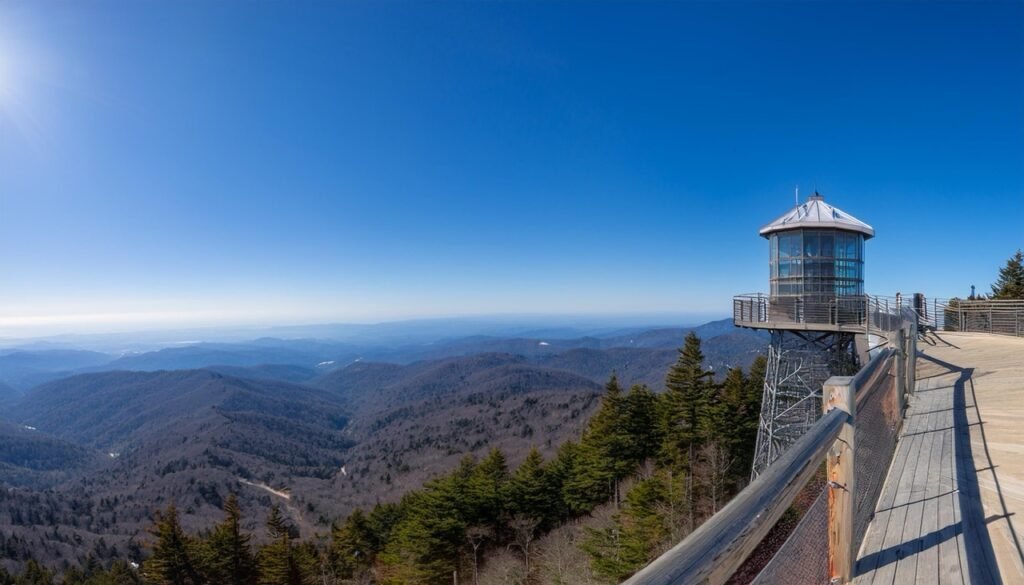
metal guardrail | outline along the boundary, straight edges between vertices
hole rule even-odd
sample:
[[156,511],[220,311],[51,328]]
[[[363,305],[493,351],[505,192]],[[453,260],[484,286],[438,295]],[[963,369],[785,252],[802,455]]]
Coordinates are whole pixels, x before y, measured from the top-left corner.
[[982,299],[978,300],[958,299],[934,299],[931,303],[930,325],[941,331],[977,332],[1017,336],[1024,336],[1024,300],[998,300]]
[[900,328],[906,318],[905,310],[912,306],[907,298],[866,295],[830,297],[819,296],[772,297],[761,292],[735,296],[733,302],[733,317],[735,325],[749,327],[780,328],[799,328],[814,329],[815,325],[847,331],[860,331],[884,334]]
[[[822,538],[828,541],[829,573],[834,584],[850,581],[856,556],[854,537],[856,479],[854,475],[855,442],[854,419],[859,400],[892,375],[897,379],[894,387],[899,413],[903,412],[906,390],[913,387],[916,352],[917,322],[912,312],[898,308],[874,324],[879,327],[893,325],[898,318],[899,326],[888,330],[887,347],[878,352],[854,377],[830,377],[823,389],[823,416],[787,451],[721,510],[678,544],[626,581],[625,585],[721,584],[726,582],[760,543],[822,463],[826,461],[829,495],[829,530]],[[870,313],[869,304],[864,300],[865,312]]]
[[734,321],[739,325],[764,324],[823,324],[837,326],[855,326],[864,324],[867,311],[867,297],[862,296],[825,298],[797,296],[793,297],[772,297],[759,293],[735,296],[733,302]]

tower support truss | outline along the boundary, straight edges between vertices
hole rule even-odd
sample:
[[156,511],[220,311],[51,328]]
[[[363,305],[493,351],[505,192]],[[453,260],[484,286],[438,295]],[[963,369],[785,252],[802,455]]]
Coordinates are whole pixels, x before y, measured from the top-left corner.
[[821,415],[822,385],[833,375],[852,375],[858,369],[854,334],[842,332],[825,332],[786,330],[772,330],[765,377],[761,412],[752,475],[754,479],[802,436]]

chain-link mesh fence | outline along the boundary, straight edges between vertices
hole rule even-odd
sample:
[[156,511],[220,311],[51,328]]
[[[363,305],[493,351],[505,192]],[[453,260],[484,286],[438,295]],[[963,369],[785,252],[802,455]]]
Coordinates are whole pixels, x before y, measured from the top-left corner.
[[[879,373],[875,381],[858,392],[855,422],[856,437],[855,468],[856,482],[854,536],[855,542],[861,542],[873,517],[876,504],[884,483],[895,449],[902,418],[896,393],[895,372],[890,369]],[[759,585],[816,585],[829,583],[828,560],[828,497],[823,489],[786,541],[752,583]]]

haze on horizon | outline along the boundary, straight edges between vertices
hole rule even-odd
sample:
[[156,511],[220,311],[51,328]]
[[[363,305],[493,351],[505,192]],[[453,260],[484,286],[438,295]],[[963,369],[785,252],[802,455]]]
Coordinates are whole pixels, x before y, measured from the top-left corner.
[[152,3],[55,1],[0,3],[0,337],[167,328],[377,321],[460,315],[725,315],[732,295],[765,289],[767,247],[756,229],[792,207],[795,185],[804,197],[817,188],[828,201],[873,225],[879,235],[867,245],[867,290],[880,294],[920,291],[941,298],[986,289],[1024,234],[1024,11],[1022,2],[944,3],[720,3],[581,4],[577,3]]

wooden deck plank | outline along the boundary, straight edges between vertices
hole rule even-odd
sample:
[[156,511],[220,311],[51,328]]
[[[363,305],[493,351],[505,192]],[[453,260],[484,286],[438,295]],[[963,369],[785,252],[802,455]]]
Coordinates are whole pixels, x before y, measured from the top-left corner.
[[940,487],[943,491],[936,501],[937,507],[939,533],[938,538],[938,578],[937,582],[941,585],[962,585],[963,581],[960,569],[958,547],[956,539],[956,533],[959,529],[958,521],[955,516],[953,500],[959,496],[955,492],[956,487],[955,476],[953,469],[953,429],[943,431],[942,450],[942,461],[943,465],[940,482]]
[[944,426],[946,418],[940,407],[931,411],[931,427],[936,430],[932,439],[928,459],[928,465],[925,481],[925,488],[923,496],[922,516],[919,531],[920,542],[915,574],[913,582],[923,585],[932,585],[938,583],[938,559],[937,536],[938,512],[937,499],[939,495],[939,471],[942,465]]
[[904,524],[895,577],[895,583],[912,583],[916,581],[918,555],[921,551],[921,543],[924,503],[928,474],[930,468],[932,447],[938,434],[934,429],[936,418],[933,406],[934,400],[929,400],[917,417],[923,421],[917,432],[921,439],[918,451],[914,455],[918,462],[910,483],[909,500],[906,504],[907,512]]
[[987,584],[996,582],[991,572],[988,556],[982,546],[979,538],[986,529],[984,525],[984,512],[976,480],[975,461],[972,453],[970,425],[978,422],[977,411],[969,392],[964,392],[962,400],[954,414],[957,418],[957,428],[955,432],[956,448],[956,466],[958,478],[971,478],[970,480],[959,482],[959,492],[962,496],[958,502],[961,508],[961,536],[966,550],[961,552],[961,561],[966,583],[977,581]]
[[[900,548],[903,543],[903,528],[906,521],[907,507],[909,500],[910,488],[920,458],[915,456],[924,440],[923,435],[915,431],[908,438],[904,448],[908,449],[908,459],[906,464],[900,472],[890,517],[880,550],[876,555],[877,563],[872,581],[872,585],[889,585],[894,583]],[[921,426],[918,421],[909,426],[917,430]]]
[[941,376],[922,380],[911,402],[890,470],[880,495],[874,519],[869,527],[859,554],[856,584],[883,585],[910,583],[964,585],[967,550],[962,534],[957,487],[957,435],[955,431],[953,376]]

